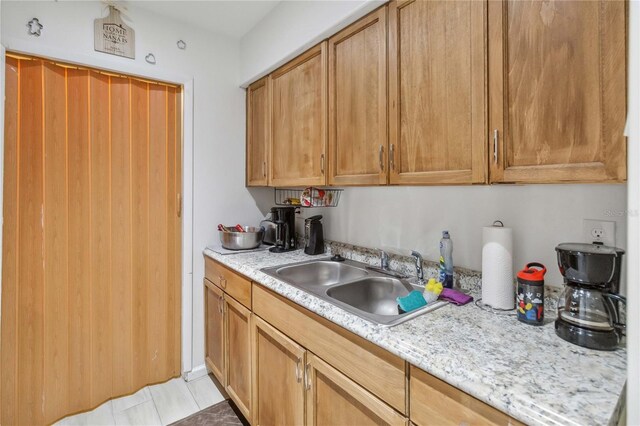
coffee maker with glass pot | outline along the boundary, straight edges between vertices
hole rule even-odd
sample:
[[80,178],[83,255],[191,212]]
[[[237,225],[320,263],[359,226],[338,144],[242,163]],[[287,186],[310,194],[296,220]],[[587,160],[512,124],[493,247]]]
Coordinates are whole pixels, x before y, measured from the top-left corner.
[[556,247],[559,269],[565,280],[565,286],[558,300],[558,314],[555,324],[556,335],[572,343],[588,348],[602,350],[616,350],[624,334],[625,327],[620,318],[620,304],[626,304],[626,299],[619,294],[621,269],[624,250],[597,244],[563,243]]

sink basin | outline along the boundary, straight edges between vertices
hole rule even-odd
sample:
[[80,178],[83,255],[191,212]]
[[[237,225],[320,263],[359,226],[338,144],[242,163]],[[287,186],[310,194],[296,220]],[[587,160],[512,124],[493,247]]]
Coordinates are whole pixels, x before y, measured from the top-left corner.
[[387,316],[397,316],[399,313],[396,297],[406,296],[408,292],[414,289],[409,283],[405,285],[397,279],[380,277],[373,277],[359,280],[346,284],[335,286],[326,291],[327,296],[366,312],[373,314]]
[[399,279],[389,275],[389,271],[380,272],[366,264],[350,260],[342,262],[331,261],[327,258],[319,260],[307,261],[296,264],[276,266],[262,269],[264,273],[286,282],[291,285],[312,294],[357,316],[384,326],[394,326],[445,305],[446,302],[438,301],[408,313],[399,313],[396,298],[407,295],[411,290],[422,290],[421,286],[414,285],[403,279]]
[[351,281],[368,275],[368,272],[360,268],[343,263],[327,261],[314,261],[314,262],[282,267],[275,270],[276,275],[288,281],[292,281],[301,286],[327,286],[343,282]]

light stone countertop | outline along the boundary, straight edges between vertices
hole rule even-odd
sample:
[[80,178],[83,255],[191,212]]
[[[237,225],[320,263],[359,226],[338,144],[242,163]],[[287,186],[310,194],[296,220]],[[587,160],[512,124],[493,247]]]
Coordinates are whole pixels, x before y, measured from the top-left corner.
[[[527,424],[562,425],[604,425],[617,423],[623,403],[626,378],[626,349],[610,352],[590,350],[568,343],[556,336],[553,323],[554,315],[547,314],[546,324],[540,328],[518,322],[514,316],[497,315],[481,309],[472,303],[462,307],[448,305],[391,328],[375,325],[313,295],[263,273],[259,269],[280,265],[323,258],[328,255],[311,256],[304,254],[302,250],[277,254],[264,251],[224,255],[205,249],[204,254],[271,290],[387,350],[416,366]],[[370,254],[353,252],[342,246],[339,253],[350,259],[372,264],[378,260]]]

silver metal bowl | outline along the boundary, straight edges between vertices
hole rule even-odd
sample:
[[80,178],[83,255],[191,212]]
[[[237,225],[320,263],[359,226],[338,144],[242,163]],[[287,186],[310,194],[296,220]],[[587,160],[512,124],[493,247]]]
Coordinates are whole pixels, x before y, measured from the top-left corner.
[[[245,250],[257,248],[262,242],[264,235],[264,229],[261,227],[243,226],[246,232],[241,232],[233,230],[229,232],[225,231],[219,231],[220,240],[223,247],[230,250]],[[227,228],[231,228],[234,226],[230,226]]]

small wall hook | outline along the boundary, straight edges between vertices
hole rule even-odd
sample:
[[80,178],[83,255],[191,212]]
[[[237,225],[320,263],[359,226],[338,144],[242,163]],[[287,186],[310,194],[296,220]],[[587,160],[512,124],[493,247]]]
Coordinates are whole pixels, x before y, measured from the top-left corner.
[[38,18],[33,18],[32,20],[28,21],[27,25],[29,34],[32,35],[36,36],[40,36],[41,34],[41,30],[45,27],[40,23]]
[[156,60],[155,56],[151,53],[150,53],[146,55],[145,60],[150,64],[154,65],[156,64]]
[[187,45],[186,44],[183,40],[178,40],[177,43],[177,47],[182,50],[185,50]]

